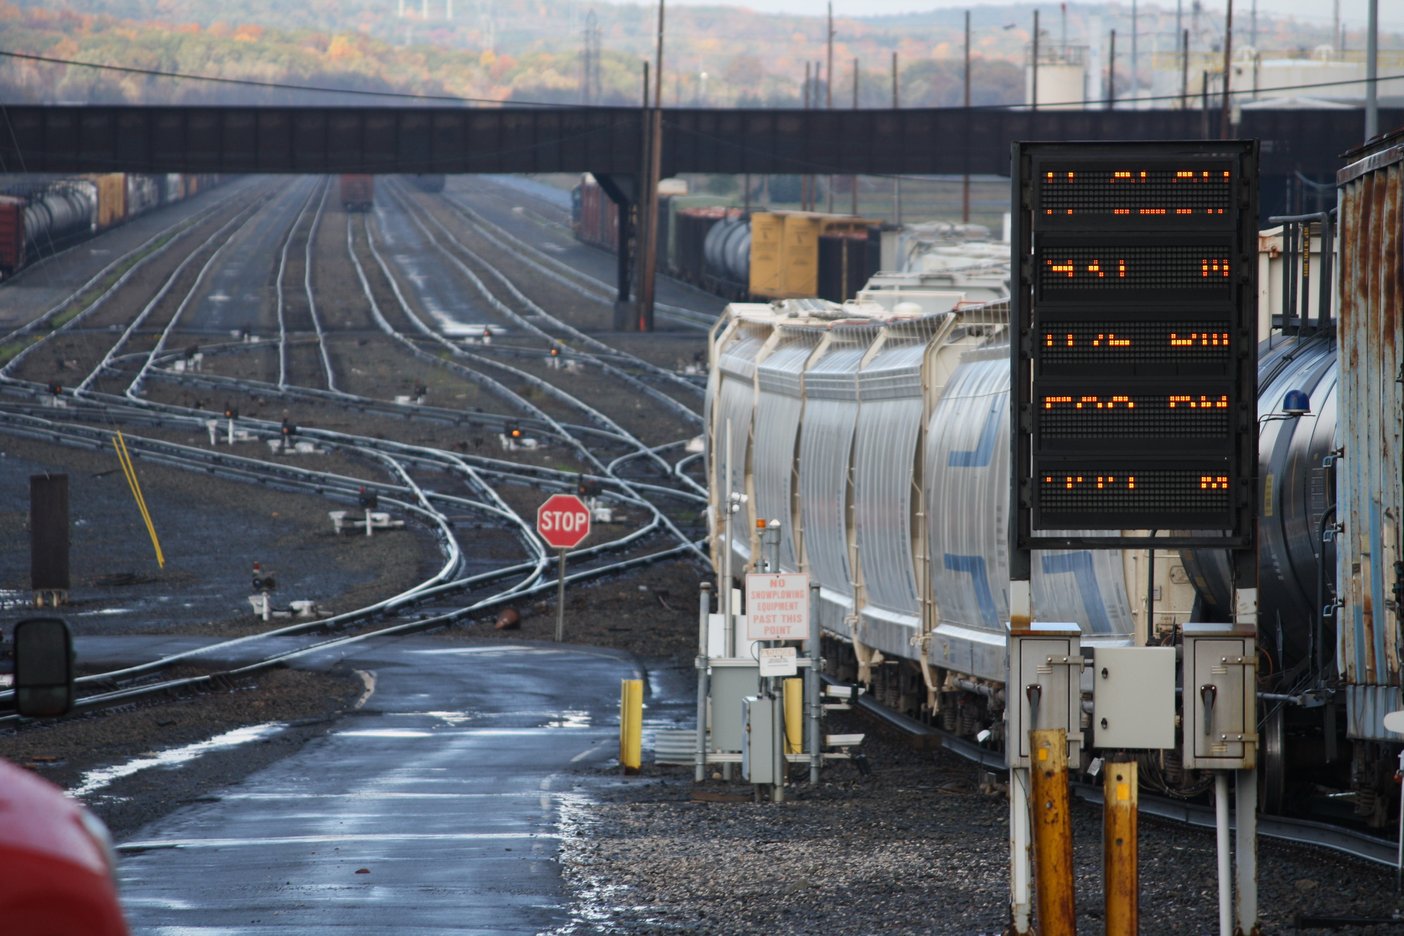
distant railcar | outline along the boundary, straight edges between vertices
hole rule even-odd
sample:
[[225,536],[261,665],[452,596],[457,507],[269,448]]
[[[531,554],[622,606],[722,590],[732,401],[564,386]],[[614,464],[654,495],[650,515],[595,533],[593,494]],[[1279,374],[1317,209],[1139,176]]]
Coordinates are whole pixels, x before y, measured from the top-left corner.
[[[740,300],[821,297],[839,301],[851,298],[881,269],[882,222],[850,216],[798,211],[754,212],[749,215],[716,196],[690,195],[677,179],[664,179],[659,185],[658,270],[725,298]],[[577,239],[615,253],[618,248],[618,206],[588,173],[572,193],[572,221]]]
[[348,212],[370,212],[374,206],[374,177],[367,174],[342,174],[340,178],[340,199],[344,209]]
[[441,174],[417,174],[408,177],[419,190],[427,193],[434,194],[442,192],[445,186],[445,176]]
[[61,178],[20,175],[2,177],[0,193],[0,278],[11,276],[30,263],[82,239],[124,223],[159,206],[187,198],[223,180],[217,175],[103,173]]

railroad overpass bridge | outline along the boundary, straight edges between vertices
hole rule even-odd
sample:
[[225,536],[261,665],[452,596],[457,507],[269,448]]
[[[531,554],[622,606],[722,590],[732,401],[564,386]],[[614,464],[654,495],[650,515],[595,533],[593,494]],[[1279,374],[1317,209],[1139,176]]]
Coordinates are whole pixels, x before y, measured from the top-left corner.
[[[621,177],[638,175],[642,161],[641,111],[637,108],[531,107],[476,108],[413,107],[8,106],[0,139],[0,172],[66,172],[93,171],[249,173],[515,173],[590,172]],[[664,108],[662,173],[805,174],[1007,174],[1012,141],[1218,139],[1220,113],[1191,110],[1036,111],[1003,109],[761,110]],[[1332,183],[1343,152],[1363,142],[1362,110],[1243,110],[1234,135],[1261,140],[1265,202],[1275,181],[1298,177]],[[1385,110],[1379,125],[1392,128],[1404,121],[1404,110]]]
[[[593,172],[616,202],[633,202],[643,173],[643,113],[639,108],[537,107],[8,106],[0,114],[0,172],[372,173],[376,174]],[[662,176],[684,173],[859,175],[1008,174],[1012,141],[1122,141],[1220,138],[1219,110],[1122,110],[1100,111],[933,108],[865,110],[662,109]],[[1301,210],[1304,189],[1334,203],[1332,188],[1342,153],[1363,142],[1364,114],[1361,110],[1243,109],[1232,135],[1261,140],[1260,200],[1263,216]],[[1383,110],[1379,126],[1391,129],[1404,123],[1404,109]],[[628,294],[627,257],[620,258],[620,294]]]

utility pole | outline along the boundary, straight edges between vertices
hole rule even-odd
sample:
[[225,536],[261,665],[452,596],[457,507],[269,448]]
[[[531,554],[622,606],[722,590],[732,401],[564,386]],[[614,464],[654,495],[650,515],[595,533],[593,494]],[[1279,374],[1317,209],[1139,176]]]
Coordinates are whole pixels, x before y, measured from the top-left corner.
[[1038,104],[1038,71],[1039,49],[1039,11],[1035,9],[1033,15],[1033,30],[1031,50],[1031,109],[1037,110]]
[[[968,121],[971,104],[971,32],[970,11],[966,10],[964,17],[964,61],[963,104]],[[969,141],[967,133],[965,142],[967,158],[962,186],[962,221],[967,224],[970,219],[970,175],[968,169]]]
[[[832,98],[833,82],[833,49],[835,33],[833,23],[832,0],[827,5],[828,12],[827,21],[827,57],[826,80],[826,110],[832,110],[833,104]],[[833,198],[834,176],[830,173],[827,197],[827,211],[832,214],[833,208]]]
[[1190,34],[1188,29],[1182,31],[1181,79],[1181,109],[1185,111],[1188,107],[1187,97],[1188,93],[1188,66]]
[[[894,205],[895,223],[901,225],[902,215],[902,187],[901,168],[894,178]],[[892,51],[892,107],[895,112],[899,107],[898,52]]]
[[1369,0],[1368,5],[1366,79],[1367,83],[1366,94],[1365,137],[1367,141],[1374,138],[1378,133],[1378,108],[1377,91],[1378,69],[1378,0]]
[[[859,102],[859,59],[855,57],[853,61],[853,110],[857,111]],[[858,196],[857,192],[858,178],[855,174],[850,177],[851,201],[851,215],[858,216]]]
[[[1138,95],[1138,8],[1136,0],[1132,0],[1131,9],[1131,35],[1130,58],[1130,76],[1129,87],[1130,95],[1133,101]],[[1137,106],[1133,103],[1133,109]]]
[[656,56],[654,78],[655,82],[650,140],[651,146],[651,160],[649,168],[647,201],[649,217],[647,242],[644,246],[645,286],[646,290],[641,299],[638,321],[638,330],[642,332],[653,331],[656,267],[656,257],[658,214],[658,198],[657,193],[661,172],[662,127],[661,112],[665,9],[665,0],[659,0]]
[[[811,178],[810,174],[804,173],[800,175],[800,204],[801,210],[809,210]],[[803,91],[803,107],[806,112],[810,110],[811,96],[811,63],[806,59],[805,66],[805,75]]]
[[1115,109],[1116,94],[1115,83],[1116,41],[1116,29],[1111,29],[1110,34],[1109,59],[1107,83],[1108,110]]
[[1225,29],[1222,117],[1220,138],[1225,139],[1231,139],[1231,87],[1232,59],[1232,28],[1233,0],[1227,0],[1227,7]]

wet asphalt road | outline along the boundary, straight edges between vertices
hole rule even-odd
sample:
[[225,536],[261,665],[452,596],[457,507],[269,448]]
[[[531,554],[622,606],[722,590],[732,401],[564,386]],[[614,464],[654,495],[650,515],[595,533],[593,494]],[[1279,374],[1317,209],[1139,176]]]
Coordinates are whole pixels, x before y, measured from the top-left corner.
[[[204,801],[188,805],[118,844],[120,892],[133,934],[209,936],[237,933],[539,933],[569,926],[571,921],[556,861],[559,837],[572,828],[593,780],[578,768],[617,758],[619,680],[641,676],[630,656],[611,651],[552,644],[457,646],[411,639],[336,654],[335,658],[366,672],[373,689],[357,712],[296,754]],[[91,663],[187,642],[175,639],[101,638],[84,642],[79,651]]]

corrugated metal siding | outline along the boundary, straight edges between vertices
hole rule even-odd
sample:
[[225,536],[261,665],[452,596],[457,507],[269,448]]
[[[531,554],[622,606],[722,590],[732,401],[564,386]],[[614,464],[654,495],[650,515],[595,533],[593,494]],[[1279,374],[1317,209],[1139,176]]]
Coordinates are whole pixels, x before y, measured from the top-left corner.
[[[1341,365],[1339,369],[1340,421],[1338,433],[1345,455],[1337,470],[1337,521],[1343,527],[1337,542],[1337,579],[1341,606],[1338,619],[1338,668],[1348,683],[1361,688],[1348,697],[1353,704],[1368,696],[1379,700],[1378,687],[1391,687],[1383,696],[1400,704],[1399,611],[1392,603],[1404,502],[1404,427],[1400,347],[1404,340],[1404,268],[1401,225],[1404,221],[1404,165],[1388,150],[1342,171],[1339,223],[1341,230],[1339,329]],[[1378,712],[1351,711],[1348,717],[1352,730],[1372,737]]]
[[924,342],[886,345],[863,370],[858,379],[860,402],[855,461],[854,517],[858,551],[868,604],[889,611],[916,616],[919,610],[912,542],[911,511],[916,448],[923,408],[921,371],[925,348]]
[[[938,625],[951,625],[1002,634],[1008,615],[1008,574],[1007,523],[1009,493],[1008,398],[1009,369],[1006,356],[967,360],[955,372],[928,425],[925,466],[928,525],[932,557],[932,591],[939,613]],[[1033,552],[1031,582],[1035,617],[1042,621],[1076,621],[1087,634],[1106,636],[1130,635],[1132,621],[1119,550],[1045,550]]]
[[1007,516],[1009,495],[1008,440],[1008,361],[996,359],[963,363],[952,376],[928,423],[924,470],[931,563],[931,584],[941,623],[1001,633],[1008,614]]
[[777,519],[781,521],[780,561],[782,569],[790,571],[798,568],[793,517],[793,469],[800,422],[803,413],[802,374],[814,346],[806,341],[795,341],[778,347],[760,364],[758,377],[760,399],[755,438],[754,471],[756,490],[756,516],[765,519]]
[[837,593],[852,598],[853,580],[847,548],[847,488],[858,409],[855,377],[866,347],[842,346],[825,353],[806,373],[806,395],[808,400],[801,429],[800,466],[801,521],[805,531],[806,556],[813,579]]

